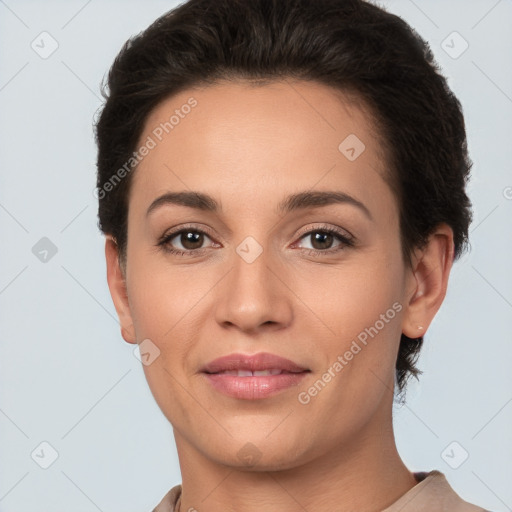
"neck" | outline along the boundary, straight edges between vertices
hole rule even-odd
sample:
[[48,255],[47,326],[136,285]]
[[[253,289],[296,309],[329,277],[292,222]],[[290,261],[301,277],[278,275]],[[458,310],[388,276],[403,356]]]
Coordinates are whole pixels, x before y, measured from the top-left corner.
[[268,512],[295,512],[299,509],[321,512],[333,511],[346,512],[357,510],[361,512],[377,512],[387,508],[418,483],[403,463],[396,448],[390,414],[386,423],[375,421],[347,443],[339,443],[339,448],[319,455],[302,464],[286,469],[265,471],[249,470],[218,463],[199,452],[175,429],[175,435],[182,475],[182,490],[180,512],[199,510],[203,512],[254,512],[264,510]]

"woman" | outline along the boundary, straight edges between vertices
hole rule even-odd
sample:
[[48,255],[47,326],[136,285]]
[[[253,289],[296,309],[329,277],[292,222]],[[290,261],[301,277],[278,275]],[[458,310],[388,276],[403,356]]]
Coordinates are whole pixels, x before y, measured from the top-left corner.
[[108,283],[126,342],[139,344],[145,374],[154,397],[174,430],[183,484],[172,488],[154,511],[242,511],[482,511],[457,496],[440,471],[410,472],[396,450],[392,422],[393,391],[404,394],[408,377],[419,374],[415,365],[426,331],[444,299],[452,263],[466,249],[471,210],[465,188],[470,168],[461,106],[438,71],[427,45],[404,21],[367,2],[352,0],[190,0],[162,17],[124,46],[109,72],[107,100],[97,124],[99,224],[105,236]]

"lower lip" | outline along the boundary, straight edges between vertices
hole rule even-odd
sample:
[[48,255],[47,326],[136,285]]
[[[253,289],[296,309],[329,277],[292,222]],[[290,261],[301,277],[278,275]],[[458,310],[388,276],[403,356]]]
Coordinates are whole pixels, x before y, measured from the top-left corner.
[[304,371],[299,373],[284,373],[277,375],[242,377],[224,374],[204,374],[215,389],[226,395],[240,399],[249,400],[254,400],[266,398],[275,394],[283,390],[299,384],[308,372]]

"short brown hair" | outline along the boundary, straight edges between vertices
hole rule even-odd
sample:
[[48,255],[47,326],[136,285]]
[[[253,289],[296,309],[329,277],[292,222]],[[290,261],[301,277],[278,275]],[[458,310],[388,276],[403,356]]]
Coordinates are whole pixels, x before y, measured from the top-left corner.
[[[454,231],[455,258],[459,257],[468,244],[468,227],[471,221],[471,204],[465,190],[471,166],[467,151],[464,120],[460,103],[449,88],[434,59],[428,44],[402,19],[373,4],[360,0],[190,0],[160,17],[145,30],[125,43],[115,60],[108,75],[108,91],[103,92],[106,101],[96,125],[99,213],[99,228],[116,239],[121,259],[126,257],[128,199],[132,173],[110,186],[107,194],[105,186],[134,153],[149,113],[163,100],[187,88],[223,80],[263,81],[290,78],[316,81],[344,92],[355,92],[371,109],[386,149],[390,181],[399,206],[401,238],[404,261],[408,261],[413,248],[423,246],[438,223],[446,222]],[[415,367],[424,337],[412,339],[402,334],[396,366],[396,373],[399,391],[403,392],[409,376],[422,373]]]

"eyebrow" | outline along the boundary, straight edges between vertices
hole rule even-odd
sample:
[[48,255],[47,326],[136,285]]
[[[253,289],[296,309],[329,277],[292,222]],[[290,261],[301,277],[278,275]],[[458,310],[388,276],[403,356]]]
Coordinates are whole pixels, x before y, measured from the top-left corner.
[[[278,204],[277,211],[284,214],[294,211],[316,207],[321,207],[336,204],[348,204],[356,207],[362,211],[370,220],[374,220],[368,208],[360,201],[346,193],[337,191],[305,191],[290,195]],[[160,196],[153,201],[146,212],[146,216],[148,216],[159,207],[170,204],[183,206],[209,212],[216,213],[221,211],[221,205],[211,196],[204,193],[192,191],[181,191],[179,192],[169,192]]]

